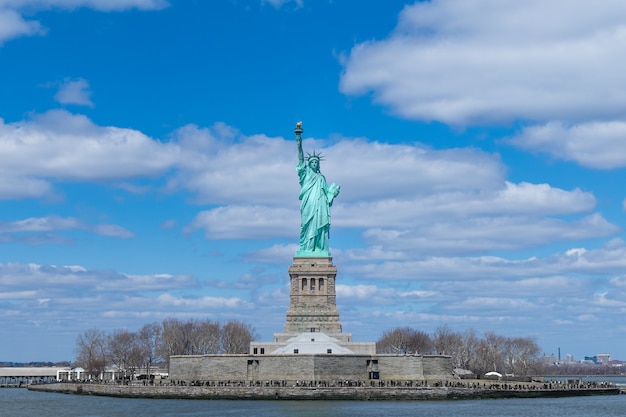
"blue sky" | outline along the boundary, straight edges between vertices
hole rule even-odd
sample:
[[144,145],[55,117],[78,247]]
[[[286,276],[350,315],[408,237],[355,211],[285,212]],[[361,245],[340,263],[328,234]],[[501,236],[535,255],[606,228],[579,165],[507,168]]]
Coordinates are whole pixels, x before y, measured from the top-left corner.
[[266,341],[282,330],[289,301],[287,269],[297,248],[299,230],[297,156],[293,127],[303,120],[305,151],[325,154],[321,167],[328,181],[342,185],[332,210],[331,249],[338,273],[338,305],[343,326],[358,341],[376,340],[384,330],[405,325],[429,332],[444,324],[456,331],[494,332],[508,336],[535,336],[544,353],[571,353],[576,358],[606,352],[626,360],[626,246],[624,233],[626,141],[626,3],[616,0],[570,1],[433,0],[429,2],[314,0],[0,0],[0,321],[0,361],[73,360],[76,335],[89,328],[136,330],[144,324],[170,317],[249,321]]

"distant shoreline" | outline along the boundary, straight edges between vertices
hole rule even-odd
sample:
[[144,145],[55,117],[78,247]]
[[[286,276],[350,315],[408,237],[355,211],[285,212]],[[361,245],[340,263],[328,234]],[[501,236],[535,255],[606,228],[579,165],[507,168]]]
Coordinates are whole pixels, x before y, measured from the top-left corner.
[[495,383],[487,388],[474,388],[447,386],[405,387],[406,386],[388,387],[356,386],[348,387],[313,387],[297,386],[287,387],[257,386],[225,386],[131,385],[68,383],[53,383],[28,386],[28,390],[69,394],[131,398],[172,399],[195,399],[216,400],[220,399],[237,400],[364,400],[382,401],[393,400],[441,400],[464,399],[527,398],[616,395],[621,393],[620,387],[611,386],[588,388],[545,389],[538,385],[530,387],[520,384]]

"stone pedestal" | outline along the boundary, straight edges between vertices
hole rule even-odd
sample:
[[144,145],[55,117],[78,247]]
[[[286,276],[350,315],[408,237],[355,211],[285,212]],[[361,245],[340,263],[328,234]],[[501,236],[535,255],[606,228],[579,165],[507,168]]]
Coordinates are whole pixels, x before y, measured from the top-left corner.
[[285,333],[292,334],[306,332],[322,332],[328,334],[342,334],[342,327],[339,321],[339,313],[336,306],[335,279],[337,274],[337,269],[332,263],[332,257],[295,257],[293,264],[289,267],[290,283],[290,305],[286,315]]

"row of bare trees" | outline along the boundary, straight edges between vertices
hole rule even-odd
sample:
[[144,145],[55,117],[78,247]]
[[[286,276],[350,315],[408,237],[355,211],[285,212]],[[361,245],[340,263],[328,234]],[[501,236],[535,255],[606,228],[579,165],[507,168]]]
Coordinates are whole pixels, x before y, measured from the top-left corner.
[[432,335],[409,327],[400,327],[385,331],[377,343],[377,353],[406,354],[438,354],[452,356],[453,367],[469,370],[478,375],[491,371],[522,376],[542,373],[542,365],[539,357],[540,349],[535,339],[531,337],[505,337],[491,332],[485,333],[481,338],[473,329],[461,333],[452,331],[446,326],[441,326],[435,330]]
[[116,330],[109,334],[97,329],[88,329],[78,336],[76,343],[76,365],[82,367],[90,376],[102,375],[108,367],[114,366],[127,377],[134,375],[138,369],[145,369],[148,376],[153,365],[158,362],[169,362],[169,357],[173,355],[217,354],[235,354],[248,352],[250,342],[259,338],[252,325],[239,321],[230,321],[221,323],[210,320],[167,318],[160,323],[148,323],[134,333],[124,329]]

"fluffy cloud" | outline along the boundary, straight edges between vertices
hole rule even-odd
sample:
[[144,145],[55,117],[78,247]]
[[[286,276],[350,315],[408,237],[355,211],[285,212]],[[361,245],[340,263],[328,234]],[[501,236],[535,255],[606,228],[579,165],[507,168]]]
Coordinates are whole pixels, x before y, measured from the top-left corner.
[[286,4],[290,3],[291,2],[295,3],[296,8],[297,7],[303,7],[303,4],[304,0],[262,0],[262,3],[267,3],[271,5],[276,8],[279,8]]
[[205,315],[209,313],[219,316],[226,311],[248,310],[254,307],[251,303],[237,297],[199,296],[195,293],[202,286],[190,276],[164,274],[142,275],[126,274],[113,271],[89,270],[81,266],[62,266],[12,263],[14,264],[0,264],[0,286],[4,289],[0,293],[1,315],[12,315],[12,319],[24,322],[35,321],[51,326],[59,322],[67,322],[68,328],[101,325],[107,328],[111,326],[112,321],[106,319],[122,312],[125,320],[132,318],[126,325],[136,323],[138,328],[142,324],[151,320],[158,320],[168,316]]
[[[361,230],[363,238],[372,248],[383,247],[398,259],[409,256],[465,255],[538,246],[557,241],[610,236],[620,230],[598,214],[591,213],[596,203],[594,195],[577,189],[563,190],[546,184],[514,183],[504,180],[505,168],[498,156],[472,149],[435,150],[419,145],[395,145],[370,142],[364,139],[340,138],[331,144],[313,139],[304,139],[305,150],[316,149],[330,156],[321,164],[327,180],[341,184],[342,191],[333,208],[333,227]],[[170,192],[189,190],[195,202],[213,206],[198,213],[184,229],[187,233],[202,229],[208,239],[247,239],[263,240],[296,236],[298,227],[297,178],[295,170],[296,155],[294,141],[260,135],[245,136],[233,128],[220,123],[206,129],[191,125],[178,129],[167,142],[160,142],[132,129],[96,126],[88,117],[54,109],[25,121],[0,125],[0,198],[41,197],[53,193],[53,182],[119,182],[122,189],[134,192],[133,179],[161,178]],[[105,236],[132,237],[123,225],[89,225],[76,219],[64,218],[81,223],[68,228],[87,230]],[[60,217],[40,218],[41,232],[64,229]],[[0,239],[27,242],[23,236],[7,235],[9,223],[4,223],[5,235]],[[59,236],[42,235],[31,243],[54,242]],[[30,219],[33,227],[38,219]]]
[[[346,226],[366,227],[367,225],[397,227],[410,223],[415,225],[426,224],[430,225],[433,221],[444,218],[450,220],[473,217],[505,215],[509,217],[514,216],[538,216],[580,213],[592,210],[595,205],[595,197],[591,194],[577,189],[570,191],[554,188],[546,184],[533,184],[525,183],[515,184],[508,182],[501,183],[499,189],[491,189],[490,181],[486,184],[475,184],[475,189],[468,189],[461,184],[456,190],[438,192],[427,188],[412,190],[415,195],[408,195],[403,198],[389,199],[383,198],[340,205],[336,215],[341,218],[345,216]],[[455,178],[451,176],[448,180],[451,188],[455,183]],[[349,212],[361,214],[348,219]],[[380,192],[384,198],[385,191]]]
[[18,13],[14,10],[8,10],[4,9],[4,11],[0,5],[0,46],[7,40],[22,36],[28,36],[45,33],[40,23],[36,21],[27,21]]
[[35,198],[52,194],[53,188],[52,184],[48,181],[43,179],[27,178],[7,174],[7,175],[0,176],[0,200],[8,199],[31,198]]
[[[595,335],[606,343],[618,343],[619,337],[608,336],[603,329],[601,335],[596,331],[598,321],[613,320],[614,315],[626,313],[623,271],[626,245],[621,241],[612,241],[602,248],[594,250],[573,249],[543,258],[531,258],[518,261],[492,257],[468,258],[441,258],[418,262],[390,262],[371,266],[371,277],[393,279],[387,285],[353,282],[343,283],[347,276],[365,277],[368,268],[341,268],[337,286],[338,302],[344,324],[349,323],[352,329],[375,339],[380,336],[368,329],[381,325],[389,327],[389,323],[400,323],[431,332],[442,324],[462,331],[473,328],[479,332],[492,331],[503,334],[524,334],[539,337],[547,344],[556,343],[565,347],[582,333]],[[537,327],[538,316],[545,325]]]
[[618,121],[599,122],[598,121],[571,125],[560,122],[552,122],[541,125],[526,127],[518,134],[505,140],[510,144],[519,148],[526,150],[545,153],[557,159],[576,162],[583,166],[598,169],[610,169],[626,167],[626,122]]
[[[4,238],[5,241],[20,241],[19,234],[36,233],[46,233],[70,230],[87,230],[103,236],[122,238],[130,238],[134,236],[133,233],[120,226],[110,224],[92,225],[86,224],[75,218],[63,218],[55,216],[40,218],[30,218],[9,222],[0,222],[0,239]],[[48,241],[50,240],[48,235]]]
[[53,8],[60,8],[70,10],[83,7],[105,12],[126,10],[135,8],[142,10],[157,10],[168,6],[168,0],[3,0],[0,4],[0,46],[7,40],[22,36],[30,36],[38,34],[44,34],[46,31],[38,20],[26,20],[21,13],[24,9],[31,12],[35,10],[45,10]]
[[178,162],[180,157],[178,150],[175,146],[158,142],[135,130],[115,127],[101,127],[94,124],[84,115],[75,115],[63,110],[53,110],[40,115],[34,115],[30,120],[6,124],[0,118],[0,198],[30,197],[40,193],[49,192],[51,188],[50,179],[65,181],[104,181],[142,176],[151,176],[165,172]]
[[[196,202],[204,204],[233,204],[254,202],[257,204],[277,206],[282,204],[286,196],[296,194],[298,185],[294,159],[296,158],[295,143],[278,138],[271,138],[264,135],[245,136],[232,127],[218,123],[209,128],[199,128],[194,125],[185,126],[173,133],[172,140],[179,144],[184,153],[181,157],[184,162],[184,167],[169,183],[171,187],[188,189],[196,195]],[[285,172],[293,172],[293,178],[285,177]]]
[[250,308],[254,305],[247,301],[237,298],[227,298],[206,296],[197,298],[183,297],[177,297],[170,294],[162,294],[156,298],[156,302],[164,308],[170,307],[183,308],[190,308],[195,311],[209,308],[214,309],[219,309],[226,308],[230,309],[245,308]]
[[85,79],[80,78],[75,80],[69,79],[64,80],[54,98],[58,102],[62,104],[70,104],[83,105],[93,107],[93,103],[90,98],[91,94],[89,90],[89,84]]
[[[434,150],[419,146],[381,144],[361,139],[344,138],[329,146],[324,141],[309,139],[304,141],[305,152],[315,150],[331,156],[322,162],[321,168],[329,183],[336,182],[345,188],[340,197],[342,201],[360,201],[367,198],[406,197],[450,190],[467,189],[501,188],[505,169],[497,157],[471,149]],[[297,155],[294,141],[260,135],[245,136],[221,124],[208,128],[200,129],[195,126],[187,126],[178,130],[172,138],[186,151],[184,171],[170,182],[172,186],[186,188],[196,193],[198,201],[204,204],[254,202],[265,205],[282,205],[286,199],[298,193],[298,181],[295,169]],[[291,171],[292,176],[284,175]]]
[[[191,232],[197,229],[203,229],[208,239],[265,239],[278,236],[295,236],[298,232],[298,222],[299,212],[295,209],[291,210],[258,206],[238,206],[232,207],[228,206],[200,212],[185,229],[186,232]],[[286,219],[293,219],[287,222]]]
[[37,295],[45,294],[52,295],[66,294],[64,296],[80,296],[87,291],[94,294],[106,294],[111,295],[118,292],[137,293],[144,291],[190,289],[198,287],[190,277],[184,275],[176,276],[167,274],[139,275],[125,274],[111,271],[89,270],[81,266],[63,266],[13,263],[11,264],[0,264],[0,283],[4,289],[17,288],[37,288]]
[[365,301],[376,304],[396,305],[400,303],[431,302],[435,300],[440,300],[440,295],[438,291],[425,291],[421,290],[407,291],[403,291],[393,288],[380,287],[373,285],[346,285],[338,284],[336,287],[337,296],[341,298],[344,302],[360,302]]
[[364,238],[374,247],[382,246],[389,250],[403,251],[420,257],[485,253],[492,251],[508,251],[540,246],[560,241],[565,241],[612,236],[620,231],[619,227],[609,222],[598,214],[585,217],[580,220],[568,222],[556,219],[537,217],[516,217],[503,214],[493,217],[483,217],[477,216],[452,221],[441,218],[432,224],[412,224],[401,229],[387,229],[373,228],[365,231]]
[[349,268],[350,273],[364,278],[413,281],[428,280],[444,280],[450,277],[458,277],[459,281],[482,279],[486,277],[497,277],[501,280],[516,279],[528,277],[564,276],[570,274],[587,274],[593,276],[602,276],[608,274],[619,275],[626,267],[626,245],[621,239],[613,239],[600,249],[589,250],[575,249],[555,254],[545,258],[532,257],[524,259],[511,259],[495,256],[461,257],[447,256],[434,256],[418,260],[391,260],[380,262],[365,262],[351,264]]
[[376,101],[392,108],[394,112],[405,117],[422,120],[436,120],[459,125],[469,125],[526,120],[545,122],[551,120],[576,121],[614,117],[626,111],[626,96],[617,92],[623,89],[626,58],[622,45],[626,36],[626,5],[618,0],[603,0],[599,2],[561,0],[548,2],[537,0],[521,2],[506,2],[490,0],[435,0],[404,7],[395,30],[387,39],[360,43],[346,56],[340,89],[347,94],[362,94],[372,91]]
[[398,115],[411,119],[442,122],[460,126],[521,123],[529,126],[505,141],[521,149],[548,154],[552,158],[570,161],[595,169],[612,169],[626,166],[624,143],[626,96],[620,93],[626,86],[622,73],[626,71],[626,52],[620,47],[626,39],[626,5],[617,0],[603,0],[598,2],[561,0],[548,2],[535,0],[514,3],[490,0],[435,0],[406,6],[400,15],[397,27],[386,39],[359,43],[344,57],[340,88],[345,94],[360,95],[372,92],[375,101],[389,107]]
[[149,10],[160,9],[168,6],[169,2],[166,0],[3,0],[2,6],[6,8],[17,9],[29,8],[32,9],[44,9],[55,8],[74,9],[82,7],[95,9],[101,11],[108,11],[125,10],[135,8],[142,10]]
[[[321,167],[328,181],[340,183],[342,191],[333,208],[333,227],[363,229],[365,240],[373,247],[384,247],[400,256],[407,256],[407,250],[421,251],[421,256],[454,252],[458,254],[481,253],[491,250],[510,250],[581,238],[609,236],[620,230],[598,214],[587,214],[595,208],[596,200],[592,194],[578,189],[566,190],[553,187],[548,184],[514,183],[504,180],[505,167],[497,156],[471,149],[434,150],[420,145],[389,145],[360,139],[340,138],[330,145],[318,140],[304,139],[304,150],[315,149],[329,155]],[[281,138],[271,138],[261,135],[245,136],[233,129],[219,124],[209,128],[187,126],[177,131],[173,138],[185,162],[168,183],[172,189],[187,189],[194,193],[196,202],[215,206],[198,214],[185,231],[203,230],[208,239],[265,239],[295,236],[298,225],[297,203],[292,199],[298,192],[294,143]],[[570,215],[586,215],[577,219]]]

